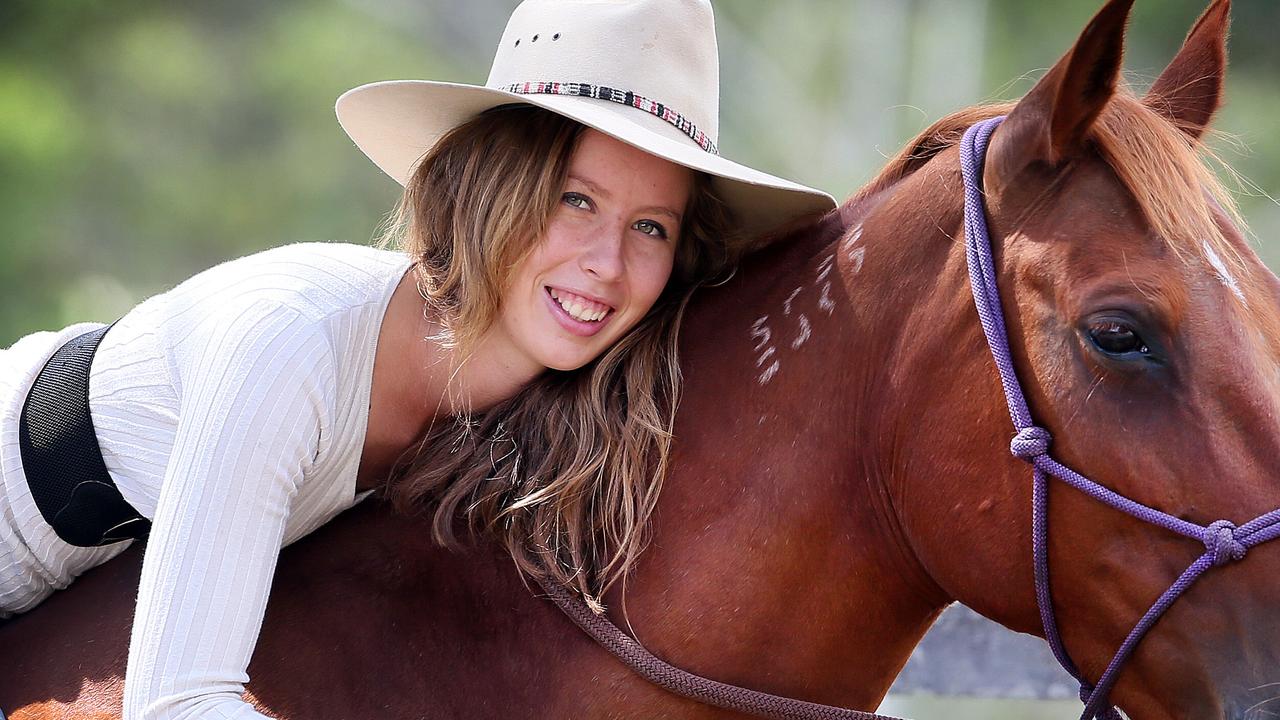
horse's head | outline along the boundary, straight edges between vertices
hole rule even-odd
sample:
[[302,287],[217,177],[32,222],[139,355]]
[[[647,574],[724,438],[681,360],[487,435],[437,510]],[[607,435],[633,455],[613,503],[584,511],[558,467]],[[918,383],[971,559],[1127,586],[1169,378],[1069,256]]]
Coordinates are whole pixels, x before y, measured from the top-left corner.
[[[1012,109],[991,140],[985,164],[985,192],[998,278],[1014,359],[1036,423],[1051,430],[1053,457],[1122,495],[1202,526],[1224,518],[1240,525],[1280,506],[1280,280],[1262,264],[1237,226],[1230,201],[1199,158],[1203,136],[1222,100],[1229,1],[1217,0],[1196,23],[1181,51],[1143,99],[1118,88],[1125,26],[1132,0],[1112,0],[1089,24],[1072,50]],[[1208,571],[1155,626],[1122,672],[1111,697],[1134,717],[1252,717],[1280,692],[1280,627],[1274,620],[1280,593],[1279,543],[1250,549],[1246,560]],[[1205,547],[1198,542],[1138,520],[1051,479],[1049,528],[1053,597],[1068,652],[1091,681],[1096,681],[1131,627]],[[1038,632],[1026,583],[1015,597],[998,597],[969,570],[935,573],[950,593],[1017,628]],[[986,357],[980,365],[988,420],[1004,414],[995,371]],[[1017,532],[1004,535],[1010,545],[1026,542],[1029,510],[1010,506],[1003,519],[1017,518]],[[1031,471],[1016,460],[1001,460],[999,477],[1029,485]],[[1030,582],[1028,546],[992,549],[1021,561],[1016,578]],[[1005,488],[992,496],[1021,504],[1030,490]],[[935,568],[942,564],[926,549],[921,561]]]

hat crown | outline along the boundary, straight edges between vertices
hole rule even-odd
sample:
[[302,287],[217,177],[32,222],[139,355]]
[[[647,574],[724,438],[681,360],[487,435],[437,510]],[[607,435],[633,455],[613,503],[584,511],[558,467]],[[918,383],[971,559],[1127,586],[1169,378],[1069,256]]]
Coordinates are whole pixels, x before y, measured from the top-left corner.
[[710,0],[524,0],[514,11],[500,40],[486,85],[494,89],[525,82],[580,83],[610,88],[660,103],[689,120],[714,143],[718,137],[719,82],[718,49]]

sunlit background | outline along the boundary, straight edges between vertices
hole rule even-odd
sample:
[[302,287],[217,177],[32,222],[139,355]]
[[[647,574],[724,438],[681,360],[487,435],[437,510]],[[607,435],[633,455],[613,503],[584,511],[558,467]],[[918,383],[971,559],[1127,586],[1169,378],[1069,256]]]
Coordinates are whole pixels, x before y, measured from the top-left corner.
[[[229,0],[181,3],[153,0],[3,0],[0,11],[0,347],[27,333],[83,320],[111,321],[138,301],[220,260],[295,240],[368,241],[399,190],[352,146],[333,119],[332,102],[346,88],[378,79],[427,78],[482,83],[511,0],[426,1],[420,0]],[[723,72],[721,148],[730,157],[821,187],[842,199],[858,188],[903,142],[934,119],[967,103],[1018,96],[1067,48],[1100,2],[1096,0],[786,0],[722,0],[717,6]],[[1255,187],[1242,187],[1241,205],[1274,268],[1280,257],[1272,240],[1280,229],[1280,208],[1264,196],[1280,194],[1280,43],[1280,2],[1237,0],[1227,107],[1216,126],[1232,136],[1214,145]],[[1135,86],[1147,84],[1173,55],[1204,0],[1139,0],[1135,11],[1127,62]]]
[[[301,239],[368,243],[400,189],[367,161],[342,133],[333,116],[333,100],[348,87],[380,79],[423,78],[482,83],[513,0],[220,0],[195,3],[152,0],[0,0],[0,348],[29,332],[86,320],[111,321],[144,298],[222,260]],[[1018,97],[1068,48],[1101,0],[719,0],[717,7],[723,83],[721,149],[726,156],[848,197],[904,142],[942,114],[974,102]],[[1280,268],[1280,207],[1267,196],[1280,195],[1280,4],[1271,0],[1236,0],[1228,101],[1212,145],[1246,180],[1231,181],[1264,259]],[[1127,66],[1132,84],[1144,88],[1172,56],[1206,0],[1138,0],[1132,25]],[[1077,704],[976,708],[973,717],[1075,717]],[[934,717],[962,718],[965,705],[952,703]]]

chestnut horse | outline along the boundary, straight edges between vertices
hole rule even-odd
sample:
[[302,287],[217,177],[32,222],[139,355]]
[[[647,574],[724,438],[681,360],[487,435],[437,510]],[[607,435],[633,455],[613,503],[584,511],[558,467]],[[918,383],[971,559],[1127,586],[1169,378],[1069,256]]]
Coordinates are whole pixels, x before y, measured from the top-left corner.
[[[1068,53],[1017,106],[963,110],[930,127],[869,185],[835,212],[792,229],[770,249],[749,259],[733,282],[699,293],[683,329],[684,394],[676,425],[675,461],[652,525],[653,541],[625,589],[605,597],[610,613],[656,655],[695,673],[750,688],[849,708],[875,708],[922,635],[947,604],[958,600],[1015,631],[1041,634],[1033,583],[1029,469],[1008,451],[1012,431],[1000,384],[973,308],[965,261],[958,137],[978,119],[1009,114],[992,141],[985,168],[988,212],[1013,355],[1037,421],[1054,433],[1054,456],[1119,493],[1202,525],[1224,517],[1242,522],[1280,505],[1280,283],[1246,243],[1195,152],[1222,94],[1228,0],[1213,2],[1149,94],[1140,100],[1117,85],[1129,0],[1111,0]],[[455,554],[432,545],[427,523],[370,500],[283,552],[245,695],[267,714],[292,718],[714,718],[735,716],[650,686],[588,639],[539,592],[530,592],[497,547],[482,543]],[[1111,698],[1133,718],[1244,718],[1263,713],[1280,680],[1280,547],[1263,546],[1199,581],[1154,627],[1123,670]],[[117,716],[141,549],[135,548],[0,629],[0,706],[15,720]],[[1066,647],[1084,675],[1095,681],[1137,618],[1203,549],[1197,542],[1139,522],[1056,482],[1050,487],[1052,595]]]

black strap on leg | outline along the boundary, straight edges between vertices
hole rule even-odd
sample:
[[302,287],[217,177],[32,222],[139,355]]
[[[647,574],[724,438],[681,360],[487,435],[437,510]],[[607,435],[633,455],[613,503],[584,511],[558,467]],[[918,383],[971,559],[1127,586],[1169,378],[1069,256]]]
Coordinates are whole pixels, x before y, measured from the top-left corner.
[[24,403],[19,420],[19,442],[24,471],[36,505],[45,520],[66,543],[82,547],[96,547],[128,539],[142,539],[148,535],[151,523],[124,499],[107,471],[95,433],[89,409],[89,369],[96,349],[111,324],[70,339],[52,355],[38,375]]

